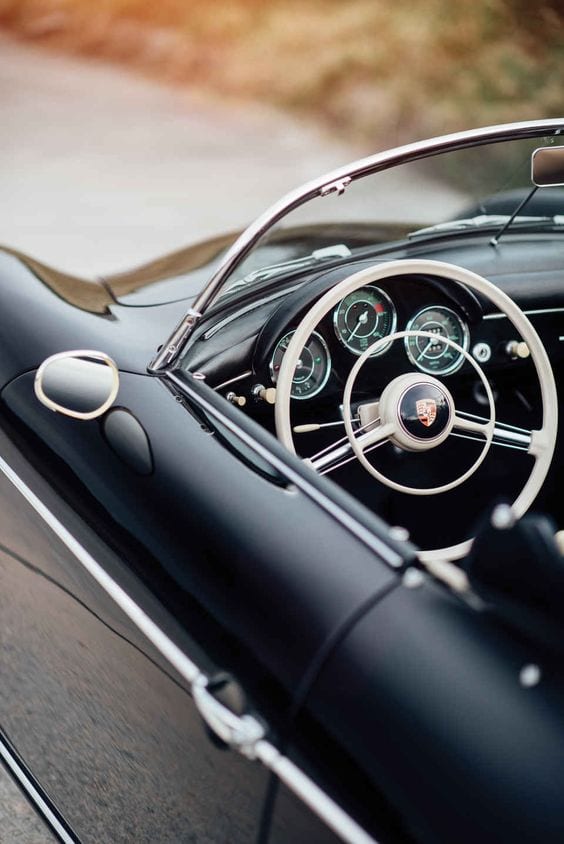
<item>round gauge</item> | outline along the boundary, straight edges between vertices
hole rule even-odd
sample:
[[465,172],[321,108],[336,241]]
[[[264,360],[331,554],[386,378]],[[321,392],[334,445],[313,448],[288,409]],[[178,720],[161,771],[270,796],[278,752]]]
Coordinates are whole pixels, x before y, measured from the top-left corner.
[[439,306],[431,306],[420,311],[407,323],[407,331],[424,331],[435,335],[434,340],[427,337],[405,337],[405,345],[408,357],[417,368],[426,373],[444,375],[451,373],[459,369],[464,360],[464,356],[453,348],[441,341],[441,337],[446,337],[461,346],[464,350],[468,350],[469,340],[468,328],[454,312],[447,307]]
[[[354,291],[345,297],[334,310],[333,319],[335,333],[341,343],[355,355],[360,355],[374,342],[394,332],[396,327],[397,317],[394,306],[388,295],[378,288],[373,286],[367,286]],[[380,355],[388,349],[390,344],[384,344],[373,355]]]
[[[295,399],[308,399],[318,394],[326,384],[331,370],[331,361],[328,348],[322,336],[314,331],[310,336],[300,355],[292,380],[291,397]],[[269,365],[272,382],[276,384],[277,379],[283,357],[293,335],[293,330],[282,337],[275,348]]]

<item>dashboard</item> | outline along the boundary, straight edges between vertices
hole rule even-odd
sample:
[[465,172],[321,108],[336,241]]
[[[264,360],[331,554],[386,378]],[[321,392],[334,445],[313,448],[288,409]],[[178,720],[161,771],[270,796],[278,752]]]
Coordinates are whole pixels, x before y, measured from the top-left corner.
[[[299,414],[312,404],[335,401],[355,360],[368,346],[380,340],[360,377],[376,390],[403,371],[418,371],[446,379],[449,385],[472,375],[469,363],[440,337],[447,338],[472,355],[488,376],[527,377],[528,363],[520,338],[509,321],[461,285],[427,276],[390,278],[351,293],[322,320],[307,344],[292,390],[292,403]],[[317,299],[342,279],[362,269],[384,263],[380,256],[372,259],[352,260],[321,272],[294,274],[254,293],[241,303],[234,302],[210,313],[195,333],[180,366],[185,370],[202,372],[210,386],[227,396],[245,399],[244,412],[265,419],[259,387],[274,388],[284,351],[302,317]],[[517,302],[536,328],[554,365],[564,359],[564,295],[560,273],[564,262],[564,246],[560,236],[510,237],[495,250],[485,237],[473,237],[449,239],[390,252],[386,259],[424,257],[459,265],[489,279]],[[437,335],[433,343],[414,336],[391,342],[385,340],[398,331],[424,330]]]
[[[468,415],[483,417],[488,414],[485,394],[467,355],[479,364],[493,391],[497,417],[517,429],[535,429],[541,424],[539,386],[526,345],[508,318],[460,283],[428,275],[390,275],[360,287],[337,302],[317,324],[300,354],[291,389],[290,410],[297,454],[310,459],[343,434],[343,392],[352,368],[369,347],[373,349],[356,377],[353,400],[359,405],[377,403],[388,383],[408,372],[440,379],[455,398],[457,408]],[[268,430],[275,433],[274,402],[278,375],[287,346],[303,317],[321,297],[349,275],[386,262],[380,258],[348,261],[321,272],[293,274],[209,314],[195,332],[180,365],[185,371],[198,372],[207,384]],[[564,376],[564,297],[560,269],[564,264],[564,246],[559,238],[511,239],[494,251],[485,239],[473,238],[418,250],[418,255],[464,267],[492,280],[522,308],[540,336],[559,384]],[[529,467],[530,456],[517,450],[493,449],[484,468],[462,489],[440,497],[440,539],[436,497],[418,498],[380,490],[354,461],[335,472],[332,478],[372,509],[383,514],[390,523],[409,524],[413,536],[423,547],[451,540],[449,526],[463,515],[469,531],[484,508],[486,492],[493,489],[510,500]],[[389,475],[408,486],[446,483],[454,471],[462,471],[474,458],[476,442],[453,437],[431,453],[406,457],[390,446],[378,450],[378,460]],[[541,507],[564,524],[564,514],[557,491],[557,473],[563,457],[557,454]],[[424,331],[427,336],[402,336],[411,331]],[[415,257],[413,250],[389,258]]]
[[[532,372],[525,348],[510,321],[462,285],[427,276],[401,277],[366,285],[345,297],[318,325],[304,347],[294,378],[291,393],[295,414],[307,416],[309,406],[330,405],[336,407],[352,365],[370,345],[374,350],[359,376],[358,388],[372,394],[380,391],[390,379],[405,371],[417,371],[446,379],[449,384],[471,378],[475,375],[465,356],[452,343],[475,358],[488,377],[514,377],[522,381]],[[284,353],[297,325],[312,304],[344,277],[380,261],[356,261],[318,274],[303,275],[258,292],[253,298],[211,316],[198,330],[181,363],[183,369],[202,372],[208,384],[266,425],[270,424],[265,392],[275,387]],[[533,289],[533,276],[518,250],[502,267],[508,274],[501,277],[498,259],[495,268],[496,282],[519,303],[537,330],[554,364],[564,358],[564,308],[560,303],[560,274],[550,272],[551,282]],[[455,254],[436,251],[428,256],[441,260],[465,257],[464,265],[484,274],[484,256],[491,257],[481,244]],[[414,335],[390,340],[397,331],[433,333],[434,339]],[[550,259],[550,250],[544,252],[544,260]]]

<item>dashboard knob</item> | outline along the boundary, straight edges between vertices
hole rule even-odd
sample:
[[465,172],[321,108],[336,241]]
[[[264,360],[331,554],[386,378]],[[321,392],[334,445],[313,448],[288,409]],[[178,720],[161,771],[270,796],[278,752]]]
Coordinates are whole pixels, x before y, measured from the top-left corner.
[[266,388],[262,385],[258,384],[253,389],[252,391],[254,398],[262,400],[269,404],[273,405],[275,402],[276,394],[276,390],[274,387]]
[[232,390],[226,394],[226,399],[230,402],[236,406],[241,407],[245,406],[247,401],[245,396],[240,396],[236,395]]
[[530,355],[530,351],[526,342],[522,341],[512,340],[506,344],[506,351],[507,355],[514,359],[527,359]]

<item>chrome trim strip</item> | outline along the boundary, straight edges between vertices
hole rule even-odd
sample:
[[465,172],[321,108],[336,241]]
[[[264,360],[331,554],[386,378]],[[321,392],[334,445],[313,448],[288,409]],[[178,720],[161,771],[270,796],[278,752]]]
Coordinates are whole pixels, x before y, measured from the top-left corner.
[[353,844],[376,844],[378,843],[349,816],[323,791],[311,780],[289,759],[281,755],[277,749],[267,742],[259,741],[256,746],[256,754],[258,759],[295,793],[298,793],[304,803],[316,814],[344,841]]
[[[564,307],[557,307],[555,308],[548,308],[540,309],[524,310],[523,312],[526,316],[530,316],[548,314],[559,313],[564,312]],[[500,313],[495,313],[493,314],[488,314],[484,315],[483,319],[486,320],[505,318],[507,319],[507,315]]]
[[[193,689],[208,682],[207,678],[185,654],[150,618],[72,535],[8,464],[0,456],[0,470],[101,587],[188,683]],[[303,772],[266,740],[259,739],[252,747],[243,746],[233,748],[246,755],[252,754],[270,770],[277,774],[296,796],[308,805],[318,817],[339,835],[348,844],[378,844]],[[62,839],[65,844],[75,844],[68,836]],[[224,424],[231,428],[230,420],[225,420]],[[208,411],[213,414],[213,407]]]
[[242,380],[251,376],[253,371],[249,370],[238,375],[220,384],[213,388],[216,392],[224,388]]
[[76,539],[5,461],[0,456],[0,470],[17,489],[31,506],[95,580],[114,601],[131,621],[135,624],[161,653],[191,685],[201,675],[200,669],[162,631]]
[[246,445],[278,472],[284,476],[297,488],[329,514],[392,567],[397,569],[402,566],[403,560],[401,556],[386,545],[384,541],[379,538],[349,515],[343,512],[341,508],[319,491],[298,473],[270,452],[233,422],[216,409],[190,387],[187,383],[173,373],[168,373],[168,379],[195,401],[209,414],[216,419]]
[[515,140],[538,136],[543,132],[564,131],[564,118],[549,120],[538,120],[497,125],[447,135],[402,146],[367,157],[339,168],[290,192],[268,209],[243,232],[225,254],[220,264],[186,316],[182,319],[166,342],[148,366],[149,371],[156,372],[165,369],[176,359],[180,348],[193,329],[199,317],[211,303],[228,275],[234,270],[268,230],[281,218],[310,199],[327,194],[339,186],[344,190],[351,181],[393,166],[437,154],[446,149],[462,149],[472,145],[500,141],[512,136]]
[[76,844],[76,839],[68,833],[48,804],[28,776],[24,769],[13,755],[0,736],[0,758],[10,771],[20,787],[34,804],[35,811],[41,815],[44,822],[50,827],[52,832],[57,835],[60,841],[64,844]]

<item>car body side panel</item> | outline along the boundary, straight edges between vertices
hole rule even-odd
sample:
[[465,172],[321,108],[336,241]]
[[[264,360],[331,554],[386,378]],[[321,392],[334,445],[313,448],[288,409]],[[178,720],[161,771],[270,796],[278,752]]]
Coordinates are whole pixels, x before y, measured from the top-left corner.
[[[300,754],[319,759],[319,742],[312,747],[313,723],[326,734],[325,745],[336,753],[333,770],[338,770],[338,749],[348,752],[375,787],[384,794],[404,824],[407,837],[426,844],[439,841],[476,842],[561,842],[564,838],[561,785],[564,777],[564,729],[561,716],[564,697],[560,660],[535,645],[515,637],[489,614],[475,610],[429,579],[394,591],[367,613],[325,666],[313,689],[295,737]],[[523,668],[533,665],[538,668],[539,683],[523,683]]]
[[[28,468],[33,486],[107,570],[116,571],[130,593],[150,605],[150,614],[171,629],[187,654],[211,673],[224,669],[234,675],[248,696],[249,704],[273,728],[272,739],[283,729],[294,692],[325,645],[361,609],[395,586],[398,576],[352,533],[301,492],[263,475],[172,394],[158,379],[122,372],[118,403],[137,418],[148,436],[154,465],[153,474],[141,475],[108,444],[101,421],[75,421],[46,410],[33,395],[33,372],[16,379],[3,392],[4,453],[22,463],[16,444],[41,473]],[[9,635],[3,709],[10,739],[50,795],[87,841],[252,841],[267,780],[267,770],[233,754],[219,751],[211,744],[183,684],[76,562],[2,479],[0,494],[6,501],[0,527],[4,609]],[[324,828],[293,799],[284,828]]]
[[[79,422],[48,411],[35,399],[31,372],[14,381],[1,395],[5,403],[12,410],[20,433],[30,437],[29,447],[43,448],[55,480],[78,508],[86,496],[96,507],[97,528],[112,537],[122,533],[129,561],[165,600],[176,601],[183,595],[196,600],[226,630],[240,640],[287,689],[297,683],[328,635],[363,603],[395,581],[394,572],[375,557],[374,553],[298,490],[273,482],[243,462],[240,454],[231,452],[201,419],[196,418],[155,378],[122,373],[117,403],[134,414],[147,433],[155,466],[152,476],[137,475],[107,443],[99,421]],[[354,572],[345,570],[344,560],[354,560]],[[136,552],[126,546],[129,540],[136,543]],[[166,577],[169,589],[161,584]]]

